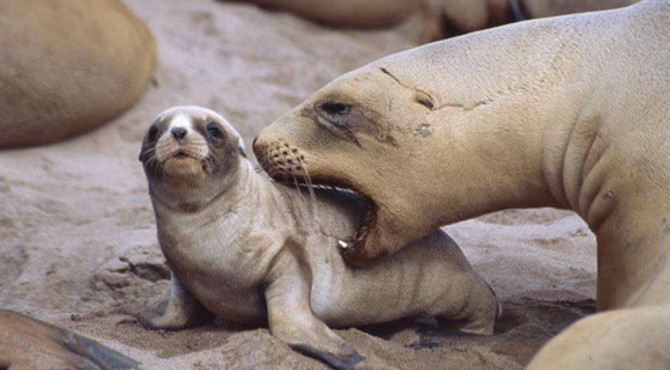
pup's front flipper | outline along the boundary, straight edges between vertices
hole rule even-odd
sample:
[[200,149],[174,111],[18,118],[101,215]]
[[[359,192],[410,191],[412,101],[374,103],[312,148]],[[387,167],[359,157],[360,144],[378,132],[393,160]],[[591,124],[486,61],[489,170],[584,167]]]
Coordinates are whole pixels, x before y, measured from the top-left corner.
[[267,286],[265,293],[267,303],[269,327],[273,335],[289,344],[292,349],[305,355],[316,359],[336,369],[355,369],[355,365],[365,359],[333,331],[323,322],[314,316],[309,303],[309,285],[297,267],[286,269]]
[[170,297],[164,312],[161,316],[151,318],[139,317],[139,320],[147,327],[153,329],[176,330],[193,327],[208,323],[214,319],[215,315],[206,310],[199,301],[196,300],[186,289],[176,276],[172,272],[171,277]]

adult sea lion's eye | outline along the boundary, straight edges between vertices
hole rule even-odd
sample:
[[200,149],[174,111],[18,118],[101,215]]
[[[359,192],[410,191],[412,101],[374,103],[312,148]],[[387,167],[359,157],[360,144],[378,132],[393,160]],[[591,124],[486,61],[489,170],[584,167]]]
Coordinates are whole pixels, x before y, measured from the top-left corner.
[[349,109],[349,105],[345,104],[346,103],[332,102],[326,102],[322,104],[320,108],[326,113],[332,115],[341,115],[345,113]]
[[345,128],[349,125],[350,115],[352,111],[352,105],[345,103],[327,99],[316,104],[315,109],[315,113],[322,119],[339,128]]
[[219,127],[219,125],[215,122],[210,122],[206,127],[208,134],[212,137],[216,139],[221,139],[223,138],[223,134]]
[[150,142],[154,142],[156,140],[158,132],[158,128],[155,126],[151,126],[148,133],[148,139]]

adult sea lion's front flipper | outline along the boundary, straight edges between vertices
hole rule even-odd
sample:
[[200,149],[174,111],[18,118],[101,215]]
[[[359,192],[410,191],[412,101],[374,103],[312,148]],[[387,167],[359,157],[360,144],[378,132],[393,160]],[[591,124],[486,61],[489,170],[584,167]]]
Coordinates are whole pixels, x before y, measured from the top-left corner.
[[135,369],[140,364],[134,360],[106,347],[95,341],[68,330],[51,325],[12,311],[0,309],[0,368],[75,368],[98,369]]

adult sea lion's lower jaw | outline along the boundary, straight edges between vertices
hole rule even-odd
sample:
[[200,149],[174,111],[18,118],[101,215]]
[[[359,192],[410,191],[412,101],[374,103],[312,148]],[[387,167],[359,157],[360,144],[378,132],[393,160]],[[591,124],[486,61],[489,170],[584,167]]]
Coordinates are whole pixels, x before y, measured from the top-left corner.
[[361,267],[367,265],[375,259],[381,256],[379,252],[373,253],[377,251],[365,248],[371,230],[375,227],[377,219],[377,212],[378,208],[374,202],[369,198],[366,198],[366,207],[360,224],[352,242],[345,247],[340,243],[342,254],[345,260],[351,265],[357,267]]
[[[379,207],[377,202],[371,197],[362,192],[355,190],[349,186],[343,186],[321,185],[316,179],[316,183],[308,186],[329,188],[336,191],[352,193],[361,197],[365,202],[365,207],[356,231],[352,238],[347,240],[340,240],[339,245],[342,256],[350,266],[357,267],[363,267],[368,265],[378,259],[399,250],[402,246],[398,241],[399,238],[383,238],[384,235],[395,235],[404,229],[385,216],[390,212],[384,210]],[[389,230],[381,233],[377,231],[381,228],[386,228]],[[378,245],[384,246],[387,248],[377,248]]]

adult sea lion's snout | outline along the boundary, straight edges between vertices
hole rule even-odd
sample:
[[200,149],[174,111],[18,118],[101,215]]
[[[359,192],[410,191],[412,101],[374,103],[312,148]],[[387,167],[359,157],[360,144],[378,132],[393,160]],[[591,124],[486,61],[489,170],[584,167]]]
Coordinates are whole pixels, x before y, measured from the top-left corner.
[[271,142],[266,146],[261,147],[256,145],[256,141],[254,141],[254,150],[257,158],[262,167],[267,171],[270,176],[276,180],[287,183],[292,182],[296,184],[309,184],[308,176],[304,169],[305,161],[305,157],[298,148],[292,146],[280,138],[280,139]]

